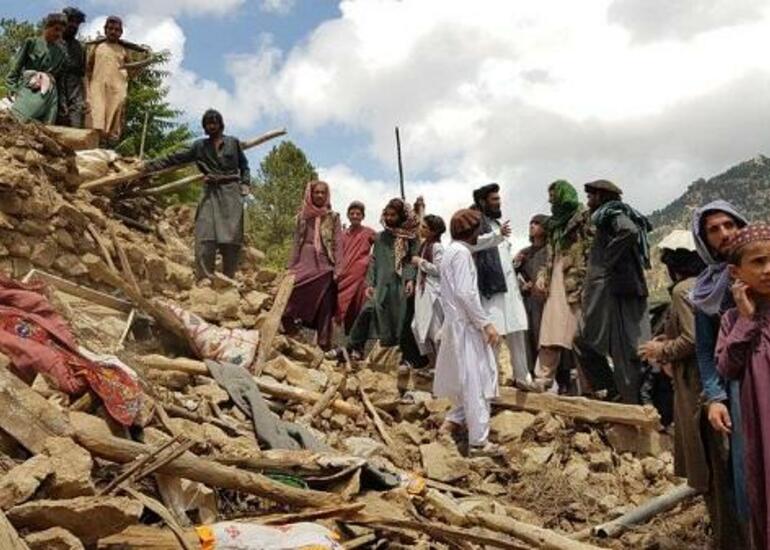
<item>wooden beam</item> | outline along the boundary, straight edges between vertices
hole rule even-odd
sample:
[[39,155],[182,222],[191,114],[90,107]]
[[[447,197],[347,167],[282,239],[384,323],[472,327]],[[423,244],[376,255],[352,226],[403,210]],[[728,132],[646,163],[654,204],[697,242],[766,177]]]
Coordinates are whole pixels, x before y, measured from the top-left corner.
[[75,283],[45,272],[35,269],[31,269],[23,279],[23,282],[29,282],[35,280],[45,283],[63,292],[121,312],[130,313],[133,309],[133,305],[129,302],[115,297]]
[[[124,550],[128,548],[135,550],[178,550],[180,546],[177,536],[169,529],[139,525],[133,525],[121,532],[99,540],[97,546],[98,550]],[[200,541],[194,529],[185,529],[185,537],[188,543],[196,547],[200,547]]]
[[[297,506],[318,508],[339,502],[339,497],[334,494],[318,491],[301,489],[282,484],[262,475],[237,469],[200,458],[190,452],[186,453],[159,468],[158,472],[166,475],[184,478],[203,483],[210,486],[235,490],[259,496],[279,503]],[[77,441],[93,455],[118,463],[126,463],[134,461],[139,455],[151,453],[152,449],[149,445],[119,438],[111,434],[106,424],[99,418],[82,413],[72,412],[71,417]]]
[[[125,171],[118,174],[112,174],[93,180],[84,183],[80,185],[80,189],[85,189],[93,192],[97,190],[108,189],[118,185],[127,183],[144,178],[148,178],[175,171],[190,165],[184,164],[150,172],[141,172],[135,169]],[[255,147],[275,138],[279,137],[287,133],[286,129],[275,129],[253,139],[241,142],[242,149],[245,150]],[[203,175],[199,175],[201,180]]]
[[468,518],[486,528],[513,536],[518,539],[527,543],[529,548],[535,548],[547,550],[600,550],[599,547],[571,539],[554,531],[522,522],[506,516],[484,513],[471,513]]
[[660,418],[656,410],[651,406],[630,405],[589,399],[582,397],[568,397],[545,393],[524,392],[515,388],[504,387],[500,389],[500,396],[493,401],[494,405],[501,408],[529,411],[534,413],[547,412],[580,420],[591,423],[616,423],[630,425],[650,429],[658,429],[660,425]]
[[[261,392],[271,396],[288,401],[308,403],[314,404],[323,398],[322,394],[259,377],[254,378]],[[178,358],[172,359],[158,355],[144,355],[136,359],[147,367],[159,370],[174,370],[195,375],[211,376],[204,362],[185,358]],[[331,403],[330,407],[337,412],[356,418],[364,413],[362,409],[341,399],[336,399]]]
[[39,394],[28,386],[8,369],[10,361],[6,356],[0,354],[0,412],[0,427],[31,452],[37,454],[43,451],[46,440],[50,437],[70,437],[73,433],[72,427],[63,413]]
[[257,376],[261,375],[263,369],[269,355],[272,350],[272,345],[281,324],[282,318],[294,288],[295,277],[291,272],[287,272],[279,285],[274,301],[273,305],[265,320],[260,327],[260,339],[254,371]]

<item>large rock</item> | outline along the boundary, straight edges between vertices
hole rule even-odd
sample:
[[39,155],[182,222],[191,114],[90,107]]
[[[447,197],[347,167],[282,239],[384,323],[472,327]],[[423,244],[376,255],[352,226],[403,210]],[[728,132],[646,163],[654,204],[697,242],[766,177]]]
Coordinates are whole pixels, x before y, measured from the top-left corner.
[[220,321],[237,317],[240,300],[240,295],[237,289],[233,288],[218,290],[218,291],[206,286],[194,287],[190,292],[190,311],[209,321]]
[[500,443],[504,443],[520,439],[521,436],[525,430],[532,426],[535,420],[535,415],[527,412],[518,412],[506,410],[496,415],[491,419],[490,426],[490,430],[493,437]]
[[95,490],[91,476],[93,461],[91,454],[68,438],[52,437],[46,441],[43,452],[49,456],[54,466],[54,474],[49,489],[49,495],[53,498],[71,498],[75,497],[93,495]]
[[54,469],[53,464],[49,457],[42,455],[38,455],[13,468],[0,479],[0,509],[5,510],[11,507],[24,502],[33,496],[43,481],[53,473]]
[[554,453],[553,447],[549,446],[544,446],[540,447],[530,447],[523,450],[522,455],[524,459],[521,469],[523,473],[534,473],[543,472]]
[[451,448],[438,441],[419,447],[422,459],[422,463],[427,477],[438,481],[447,482],[452,482],[467,476],[469,472],[468,464],[454,447]]
[[39,500],[19,505],[8,511],[8,518],[17,529],[44,530],[53,527],[61,527],[71,532],[87,545],[95,543],[101,538],[117,533],[129,526],[137,523],[143,510],[143,505],[135,500],[123,497],[102,497],[83,497],[61,500]]
[[254,314],[258,313],[263,309],[270,298],[268,294],[256,291],[251,291],[244,296],[244,300],[242,306],[243,311],[248,314]]
[[85,548],[78,538],[68,531],[60,527],[53,527],[44,531],[33,533],[25,537],[25,541],[31,550],[83,550]]

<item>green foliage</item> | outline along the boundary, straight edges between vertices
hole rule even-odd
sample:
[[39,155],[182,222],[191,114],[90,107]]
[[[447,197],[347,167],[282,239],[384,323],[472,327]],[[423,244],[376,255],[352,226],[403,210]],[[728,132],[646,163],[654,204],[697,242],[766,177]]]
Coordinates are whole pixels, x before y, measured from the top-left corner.
[[264,159],[255,175],[255,184],[254,195],[257,203],[248,209],[246,231],[250,243],[266,253],[269,263],[275,267],[285,267],[291,249],[297,210],[302,200],[306,183],[318,177],[314,167],[308,160],[304,152],[290,141],[285,141],[273,148]]
[[0,97],[4,97],[6,93],[4,82],[7,74],[10,68],[11,61],[25,39],[36,35],[38,31],[36,26],[32,23],[5,18],[0,18]]
[[139,156],[143,130],[146,116],[148,121],[144,152],[147,158],[153,158],[175,150],[193,137],[188,127],[176,121],[183,113],[172,108],[166,100],[169,88],[163,84],[168,73],[161,68],[168,61],[169,55],[166,51],[158,55],[159,62],[130,77],[126,107],[126,120],[122,140],[115,149],[118,153],[129,156]]

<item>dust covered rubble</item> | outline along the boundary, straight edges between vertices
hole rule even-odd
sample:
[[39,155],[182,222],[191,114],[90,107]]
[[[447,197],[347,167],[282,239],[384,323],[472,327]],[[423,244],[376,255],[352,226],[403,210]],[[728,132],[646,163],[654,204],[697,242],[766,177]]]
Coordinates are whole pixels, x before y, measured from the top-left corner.
[[[564,535],[573,534],[617,516],[682,482],[672,475],[672,458],[664,439],[646,449],[647,456],[632,454],[628,433],[614,426],[590,424],[547,413],[495,409],[491,437],[507,449],[504,459],[467,458],[465,445],[438,431],[450,403],[430,397],[430,381],[420,376],[397,377],[395,355],[373,351],[368,362],[350,367],[327,360],[311,343],[279,335],[274,341],[259,381],[293,390],[266,394],[270,408],[284,421],[302,424],[334,453],[301,455],[260,450],[248,418],[209,376],[145,367],[140,354],[155,353],[172,357],[175,351],[159,341],[129,343],[121,357],[139,372],[149,399],[138,426],[129,431],[112,429],[112,435],[158,447],[176,437],[186,442],[184,455],[118,491],[104,491],[148,456],[145,451],[132,460],[109,460],[69,434],[47,440],[38,455],[27,450],[5,431],[0,431],[0,483],[0,539],[14,529],[30,548],[122,548],[137,540],[156,540],[175,548],[177,536],[197,541],[192,526],[206,521],[236,519],[297,521],[286,513],[296,508],[241,490],[184,480],[197,496],[180,505],[181,485],[169,485],[168,465],[183,459],[205,470],[230,465],[241,478],[258,472],[287,483],[363,505],[363,510],[332,510],[328,519],[314,519],[353,545],[401,547],[482,546],[466,537],[481,536],[510,548],[535,546],[478,524],[478,515],[491,514]],[[175,206],[165,210],[144,198],[135,205],[150,233],[129,227],[117,217],[111,199],[75,189],[79,179],[75,155],[35,125],[21,126],[0,113],[0,269],[19,277],[34,267],[93,288],[111,291],[100,276],[100,264],[118,259],[115,242],[126,252],[144,295],[172,299],[206,319],[224,326],[252,328],[272,305],[278,273],[258,266],[264,255],[251,249],[236,283],[219,280],[203,286],[194,286],[189,238],[193,220],[190,208]],[[615,540],[588,539],[585,543],[619,548],[698,548],[706,546],[703,505],[696,500]],[[107,417],[97,399],[71,399],[36,383],[29,391],[46,397],[45,406],[73,422],[84,415],[105,426],[94,439],[108,438]],[[400,485],[384,491],[362,474],[361,461],[397,475]],[[353,417],[329,405],[311,414],[326,393],[361,412]],[[17,420],[0,412],[0,428]]]

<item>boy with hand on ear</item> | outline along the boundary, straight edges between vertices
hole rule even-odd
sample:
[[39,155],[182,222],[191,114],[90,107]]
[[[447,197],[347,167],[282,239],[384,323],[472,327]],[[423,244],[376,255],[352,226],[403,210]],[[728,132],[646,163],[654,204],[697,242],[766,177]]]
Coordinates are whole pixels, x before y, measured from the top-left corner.
[[770,537],[768,531],[768,499],[770,492],[770,449],[765,450],[770,440],[770,350],[770,224],[747,225],[738,232],[733,242],[729,261],[731,274],[734,280],[732,291],[736,306],[723,315],[716,353],[718,370],[726,378],[740,380],[740,401],[745,441],[745,456],[750,513],[750,531],[754,548],[767,548]]

